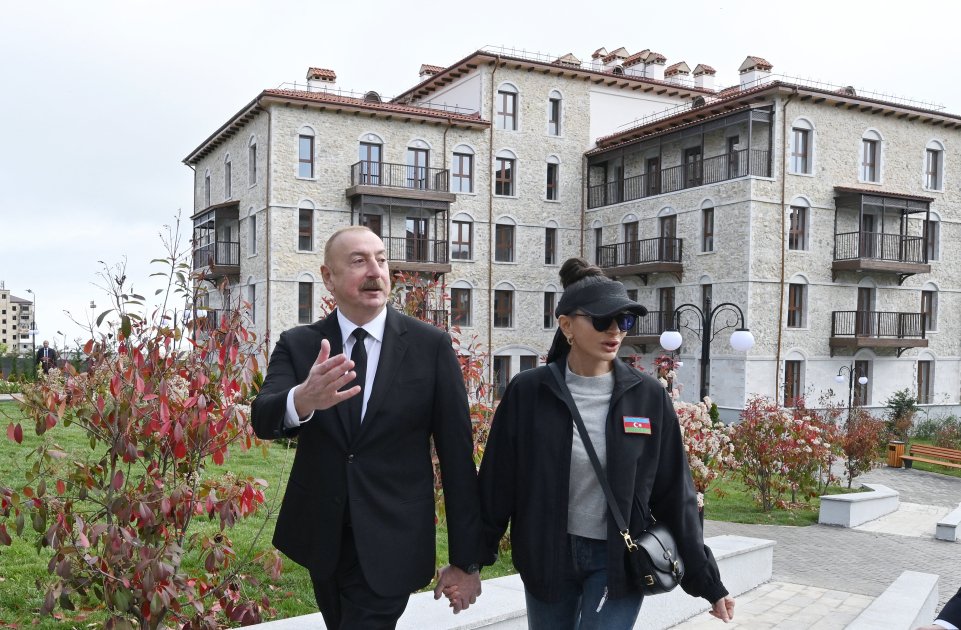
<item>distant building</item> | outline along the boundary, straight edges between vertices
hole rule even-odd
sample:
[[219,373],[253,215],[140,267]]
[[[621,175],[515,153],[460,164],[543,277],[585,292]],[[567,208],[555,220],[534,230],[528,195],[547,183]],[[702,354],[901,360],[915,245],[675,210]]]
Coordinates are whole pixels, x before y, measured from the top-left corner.
[[[940,244],[958,240],[959,185],[951,170],[961,163],[961,117],[921,106],[771,76],[771,63],[749,56],[740,67],[741,84],[717,91],[712,66],[667,61],[659,52],[600,49],[585,63],[570,54],[555,58],[484,48],[447,67],[423,64],[415,87],[393,99],[337,91],[334,71],[311,67],[305,86],[263,91],[184,159],[195,172],[194,263],[226,283],[226,295],[211,295],[210,308],[247,300],[256,329],[274,339],[283,329],[316,319],[324,289],[319,274],[326,236],[340,225],[365,224],[385,238],[392,270],[432,275],[442,283],[452,302],[427,306],[493,351],[492,372],[502,388],[515,372],[536,366],[552,339],[560,262],[582,254],[619,279],[652,311],[628,337],[622,355],[639,354],[644,367],[659,353],[658,334],[674,324],[673,309],[688,302],[709,309],[726,301],[739,306],[758,343],[745,354],[731,350],[724,331],[713,341],[711,368],[702,376],[699,339],[685,329],[680,355],[684,399],[695,399],[703,376],[719,406],[734,410],[755,392],[785,400],[805,394],[813,407],[829,388],[846,404],[849,384],[833,381],[843,365],[869,378],[851,392],[857,402],[879,407],[895,389],[911,389],[925,405],[959,405],[958,256]],[[734,323],[719,313],[715,326]]]
[[29,354],[31,350],[31,339],[29,333],[31,322],[34,321],[32,301],[15,296],[6,289],[4,283],[0,281],[0,342],[7,346],[9,352],[19,354]]

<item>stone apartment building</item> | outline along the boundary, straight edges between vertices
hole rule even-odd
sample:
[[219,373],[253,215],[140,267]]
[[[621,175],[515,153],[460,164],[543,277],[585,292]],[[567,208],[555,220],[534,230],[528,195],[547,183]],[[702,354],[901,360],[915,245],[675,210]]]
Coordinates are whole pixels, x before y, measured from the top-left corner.
[[[915,106],[773,79],[764,59],[747,57],[738,86],[715,91],[713,67],[673,63],[649,49],[633,54],[599,49],[585,63],[570,54],[557,58],[482,48],[448,67],[423,65],[416,86],[392,99],[338,92],[334,71],[311,67],[306,85],[264,90],[185,158],[195,173],[194,262],[227,288],[210,293],[208,308],[248,301],[255,329],[272,339],[286,328],[316,319],[325,291],[319,275],[323,243],[330,231],[347,224],[366,224],[384,237],[392,270],[435,277],[452,302],[428,304],[431,314],[492,350],[491,372],[502,386],[517,371],[535,366],[551,342],[560,262],[582,254],[622,280],[652,312],[628,337],[622,354],[639,354],[645,366],[659,353],[658,334],[681,323],[684,397],[693,400],[705,378],[718,405],[735,410],[754,392],[783,398],[849,388],[833,381],[839,370],[869,377],[850,392],[867,405],[880,405],[891,392],[908,386],[929,404],[959,404],[958,323],[950,318],[956,291],[954,254],[940,245],[955,236],[958,187],[951,176],[961,118]],[[734,324],[751,328],[758,343],[746,353],[734,352],[721,332],[710,346],[711,362],[705,369],[690,309],[677,321],[673,309],[688,303],[700,306],[733,303],[743,311],[743,320],[721,309],[707,329]]]
[[33,320],[33,301],[15,296],[5,287],[4,283],[0,281],[0,343],[5,344],[9,352],[19,354],[29,354],[31,350],[31,339],[29,334],[30,326]]

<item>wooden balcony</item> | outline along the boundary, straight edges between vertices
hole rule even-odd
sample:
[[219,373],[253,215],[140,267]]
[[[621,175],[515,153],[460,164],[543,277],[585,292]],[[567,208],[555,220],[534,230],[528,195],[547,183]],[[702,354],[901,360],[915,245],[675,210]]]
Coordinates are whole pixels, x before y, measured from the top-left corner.
[[193,270],[205,270],[209,278],[232,277],[238,277],[240,273],[240,244],[236,241],[216,241],[195,247],[193,253]]
[[834,276],[840,271],[893,273],[898,275],[900,285],[907,277],[919,273],[930,273],[931,267],[927,259],[927,240],[921,236],[907,236],[899,234],[888,234],[876,232],[859,231],[836,234],[832,270]]
[[389,266],[392,271],[400,271],[418,273],[432,273],[435,277],[451,271],[448,248],[448,242],[444,240],[410,237],[383,237],[387,252]]
[[664,237],[625,242],[597,247],[597,263],[609,277],[620,277],[632,275],[639,276],[647,285],[648,275],[654,273],[672,273],[680,280],[683,271],[682,258],[683,239]]
[[350,187],[345,191],[348,199],[360,195],[388,195],[394,198],[428,200],[450,203],[456,201],[456,195],[449,192],[449,170],[402,164],[380,162],[360,161],[351,166]]
[[623,342],[625,345],[636,346],[644,346],[646,351],[646,346],[650,345],[654,346],[658,346],[660,342],[660,336],[663,331],[671,328],[671,319],[673,315],[673,311],[649,311],[646,316],[638,318],[634,326],[627,334]]
[[591,209],[652,196],[749,176],[771,177],[769,151],[754,149],[744,149],[660,170],[655,172],[637,175],[590,186],[588,190],[588,208]]
[[895,348],[899,357],[908,348],[927,347],[926,330],[926,314],[919,312],[838,311],[832,312],[832,327],[830,341],[831,357],[837,349],[846,348],[855,352],[861,348]]

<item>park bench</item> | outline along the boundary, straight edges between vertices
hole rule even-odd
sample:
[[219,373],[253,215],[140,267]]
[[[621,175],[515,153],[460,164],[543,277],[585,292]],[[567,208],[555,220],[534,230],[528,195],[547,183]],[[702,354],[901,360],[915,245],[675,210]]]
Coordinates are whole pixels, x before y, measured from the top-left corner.
[[905,468],[912,468],[913,461],[917,461],[940,465],[953,468],[961,468],[961,451],[948,448],[918,444],[912,444],[910,447],[910,454],[902,456]]

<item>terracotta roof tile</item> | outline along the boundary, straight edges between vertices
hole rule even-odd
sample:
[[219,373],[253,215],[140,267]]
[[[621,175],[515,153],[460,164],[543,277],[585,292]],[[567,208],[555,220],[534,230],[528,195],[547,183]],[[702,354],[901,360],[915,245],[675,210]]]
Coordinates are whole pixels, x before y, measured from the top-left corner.
[[716,75],[716,70],[712,67],[708,65],[704,64],[698,64],[695,68],[693,72],[694,76],[705,75]]
[[608,53],[606,48],[602,47],[595,50],[592,54],[593,59],[601,58],[605,57]]
[[322,68],[310,67],[307,74],[307,79],[336,80],[336,74],[334,70]]
[[663,54],[655,52],[650,52],[648,56],[647,63],[655,63],[662,64],[666,63],[667,58]]
[[748,56],[739,68],[739,72],[743,73],[755,69],[765,71],[769,71],[774,67],[771,63],[762,58],[755,56]]
[[922,196],[881,190],[855,187],[835,186],[835,190],[839,192],[870,195],[882,197],[888,197],[911,200],[925,202],[932,202],[936,200],[932,197]]
[[437,66],[428,64],[421,64],[419,72],[421,74],[428,73],[432,74],[436,74],[445,70],[446,68],[441,66]]
[[630,67],[636,65],[645,61],[650,53],[650,49],[645,49],[641,51],[632,55],[625,59],[623,63],[623,67]]
[[624,47],[620,47],[606,55],[602,60],[604,63],[608,63],[616,59],[625,59],[630,57],[630,55]]
[[676,74],[690,74],[690,67],[683,61],[676,63],[671,65],[666,68],[664,73],[665,77],[672,76]]
[[369,101],[362,98],[344,96],[323,91],[315,92],[308,92],[299,90],[279,89],[268,89],[263,92],[264,95],[291,98],[304,101],[313,101],[321,103],[339,104],[361,108],[388,112],[405,113],[416,115],[469,122],[478,122],[485,123],[479,113],[470,114],[450,112],[436,109],[406,105],[390,102],[386,103]]

